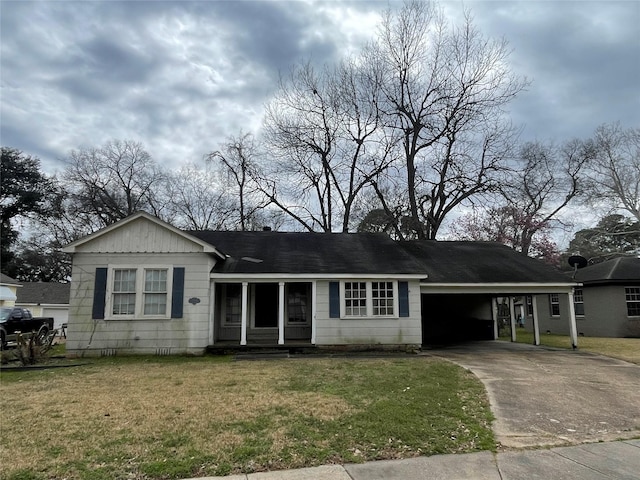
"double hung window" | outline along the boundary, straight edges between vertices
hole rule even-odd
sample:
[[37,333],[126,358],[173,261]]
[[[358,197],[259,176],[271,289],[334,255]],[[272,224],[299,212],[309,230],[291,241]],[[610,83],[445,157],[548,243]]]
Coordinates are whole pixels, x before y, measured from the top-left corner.
[[574,308],[576,316],[584,316],[584,304],[583,289],[577,287],[574,291]]
[[625,295],[627,310],[627,316],[632,317],[640,316],[640,287],[625,287]]
[[398,316],[397,306],[398,302],[397,282],[391,281],[347,281],[343,283],[343,304],[342,315],[347,318],[366,317],[391,317]]
[[555,317],[560,316],[560,311],[559,294],[555,293],[549,295],[550,309],[551,316]]
[[113,318],[142,317],[167,318],[169,314],[170,296],[169,298],[170,284],[169,268],[116,268],[111,268],[111,293],[110,297],[111,305],[109,312]]
[[304,283],[291,283],[287,285],[288,290],[287,295],[287,320],[288,324],[302,325],[308,323],[308,284]]

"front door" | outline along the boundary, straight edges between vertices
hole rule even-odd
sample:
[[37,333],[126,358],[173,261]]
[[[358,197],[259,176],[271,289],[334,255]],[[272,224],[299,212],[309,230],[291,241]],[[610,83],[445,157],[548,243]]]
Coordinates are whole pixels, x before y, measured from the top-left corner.
[[278,313],[279,287],[277,283],[257,283],[255,286],[255,301],[254,328],[278,328]]

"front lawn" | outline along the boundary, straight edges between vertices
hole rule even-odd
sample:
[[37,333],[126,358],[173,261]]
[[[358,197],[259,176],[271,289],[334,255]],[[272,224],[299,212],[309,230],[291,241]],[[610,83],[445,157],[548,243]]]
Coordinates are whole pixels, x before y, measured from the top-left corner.
[[492,418],[483,385],[469,372],[450,363],[426,357],[380,358],[312,358],[236,362],[216,357],[190,358],[149,357],[96,359],[88,366],[25,372],[3,371],[0,386],[0,423],[2,430],[0,457],[4,479],[167,479],[293,468],[325,464],[495,449],[495,442],[490,427]]
[[[640,364],[640,338],[619,338],[597,337],[586,337],[580,336],[578,339],[578,349],[584,351],[595,353],[620,359],[633,363]],[[571,348],[571,341],[569,336],[564,335],[546,334],[540,333],[540,343],[543,345],[560,348]],[[534,337],[532,332],[528,332],[523,329],[518,329],[516,333],[516,342],[523,343],[533,344]],[[510,340],[510,337],[501,337],[502,340]]]

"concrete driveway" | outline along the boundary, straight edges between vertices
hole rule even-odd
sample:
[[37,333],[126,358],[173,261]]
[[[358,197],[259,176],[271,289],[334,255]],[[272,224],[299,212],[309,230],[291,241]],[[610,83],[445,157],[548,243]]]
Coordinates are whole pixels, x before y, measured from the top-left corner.
[[483,382],[488,392],[492,410],[496,419],[493,426],[498,441],[505,447],[551,446],[634,438],[640,437],[640,365],[579,351],[564,350],[500,341],[487,341],[436,349],[426,350],[424,354],[445,358],[470,370]]

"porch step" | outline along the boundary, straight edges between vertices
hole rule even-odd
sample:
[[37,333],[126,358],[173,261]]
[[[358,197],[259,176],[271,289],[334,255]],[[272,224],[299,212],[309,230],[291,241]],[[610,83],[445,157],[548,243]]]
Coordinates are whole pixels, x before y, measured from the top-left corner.
[[237,352],[235,355],[235,360],[262,360],[286,358],[290,357],[289,351],[277,350],[262,350],[258,351]]

